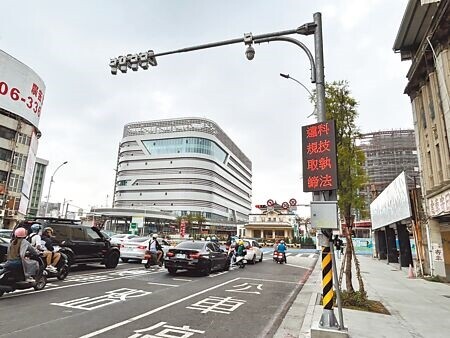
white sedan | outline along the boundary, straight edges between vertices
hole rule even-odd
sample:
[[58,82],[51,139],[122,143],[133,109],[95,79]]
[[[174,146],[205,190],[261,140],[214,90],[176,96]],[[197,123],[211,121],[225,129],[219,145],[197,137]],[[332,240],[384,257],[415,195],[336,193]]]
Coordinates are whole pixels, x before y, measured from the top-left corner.
[[254,264],[257,262],[262,262],[263,260],[263,253],[260,247],[260,246],[256,240],[248,239],[243,239],[245,248],[246,248],[247,252],[245,259],[246,259],[248,263]]
[[[148,237],[136,237],[122,243],[120,247],[120,256],[122,261],[126,263],[130,260],[136,260],[143,261],[146,250],[148,250],[149,244],[152,238]],[[161,245],[163,249],[164,255],[165,255],[171,246],[166,240],[158,238],[158,241]]]
[[110,237],[110,242],[113,244],[117,244],[119,245],[133,238],[139,237],[137,235],[131,234],[117,234]]

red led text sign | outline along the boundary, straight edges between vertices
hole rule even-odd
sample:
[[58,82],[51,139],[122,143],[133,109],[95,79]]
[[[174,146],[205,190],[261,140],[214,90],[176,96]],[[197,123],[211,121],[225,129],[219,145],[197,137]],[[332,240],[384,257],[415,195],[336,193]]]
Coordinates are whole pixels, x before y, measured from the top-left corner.
[[303,169],[303,191],[307,192],[333,190],[337,189],[337,164],[336,149],[335,126],[334,120],[328,121],[302,127],[302,147]]

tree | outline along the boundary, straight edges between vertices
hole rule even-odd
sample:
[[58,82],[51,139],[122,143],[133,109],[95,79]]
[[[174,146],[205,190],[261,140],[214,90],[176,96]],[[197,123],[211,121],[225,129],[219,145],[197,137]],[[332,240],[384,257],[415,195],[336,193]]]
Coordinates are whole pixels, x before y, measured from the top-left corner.
[[364,169],[365,156],[363,151],[357,147],[355,141],[360,134],[355,122],[358,115],[357,110],[357,102],[351,95],[347,81],[337,81],[339,82],[327,83],[325,87],[326,95],[326,116],[327,120],[332,119],[336,121],[336,135],[338,166],[338,205],[345,224],[344,233],[347,243],[345,257],[341,269],[345,268],[346,290],[352,293],[355,291],[352,284],[352,257],[355,261],[355,265],[359,286],[359,291],[365,295],[364,285],[361,276],[359,265],[359,261],[356,257],[351,237],[351,231],[353,227],[354,215],[355,211],[362,211],[364,207],[364,198],[360,193],[367,182],[367,178]]

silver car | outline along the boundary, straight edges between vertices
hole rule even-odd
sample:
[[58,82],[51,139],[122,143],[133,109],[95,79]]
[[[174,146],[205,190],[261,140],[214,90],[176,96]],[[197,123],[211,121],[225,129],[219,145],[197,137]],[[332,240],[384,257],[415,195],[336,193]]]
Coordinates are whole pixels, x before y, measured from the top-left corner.
[[[120,247],[120,256],[122,261],[126,263],[130,260],[136,260],[143,261],[146,250],[148,250],[150,241],[153,239],[149,237],[136,237],[122,243]],[[158,238],[158,242],[159,242],[163,249],[165,255],[171,246],[165,239]]]

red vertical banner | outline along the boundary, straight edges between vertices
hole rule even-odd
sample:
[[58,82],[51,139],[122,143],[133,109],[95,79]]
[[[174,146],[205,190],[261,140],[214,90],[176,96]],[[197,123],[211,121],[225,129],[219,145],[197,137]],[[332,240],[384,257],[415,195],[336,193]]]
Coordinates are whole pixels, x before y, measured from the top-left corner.
[[185,230],[186,222],[185,220],[181,220],[180,227],[180,234],[181,238],[184,238],[185,234]]
[[335,124],[334,120],[327,121],[305,126],[302,127],[302,145],[303,179],[303,191],[306,192],[336,190],[338,185],[337,178],[337,154],[336,147]]

